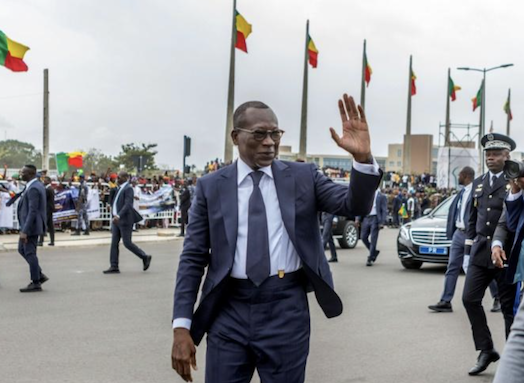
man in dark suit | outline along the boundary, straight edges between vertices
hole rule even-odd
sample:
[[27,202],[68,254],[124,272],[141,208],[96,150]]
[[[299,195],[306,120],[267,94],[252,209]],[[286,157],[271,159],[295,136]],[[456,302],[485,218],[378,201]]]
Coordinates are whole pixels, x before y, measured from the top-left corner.
[[323,212],[321,216],[322,230],[322,240],[324,249],[329,246],[331,256],[328,262],[331,263],[337,263],[338,259],[337,255],[336,248],[333,238],[332,231],[333,222],[335,218],[334,214]]
[[463,168],[459,174],[458,183],[463,187],[454,199],[449,209],[446,232],[447,238],[452,240],[447,268],[444,280],[444,289],[439,302],[435,305],[428,306],[429,309],[438,312],[452,312],[452,306],[451,301],[453,298],[459,274],[464,262],[464,254],[466,235],[466,231],[469,219],[469,215],[471,207],[472,183],[475,178],[475,171],[468,166]]
[[379,235],[379,231],[383,228],[387,217],[387,197],[377,189],[376,191],[372,209],[368,215],[364,217],[361,223],[361,240],[369,251],[369,255],[365,266],[372,266],[376,260],[380,252],[377,248],[377,244]]
[[185,233],[185,228],[188,223],[188,215],[189,209],[191,205],[191,189],[190,187],[193,182],[189,179],[185,180],[182,188],[180,192],[180,200],[181,222],[181,230],[179,236],[184,237]]
[[[51,178],[48,176],[44,176],[43,179],[46,195],[46,217],[47,231],[50,235],[50,239],[49,246],[54,246],[55,232],[54,228],[53,215],[55,211],[55,194],[54,190],[52,186]],[[41,246],[43,245],[44,237],[45,235],[40,236],[38,245]]]
[[26,182],[26,186],[22,192],[17,211],[20,228],[18,251],[27,262],[30,268],[31,282],[27,287],[20,289],[20,292],[35,292],[42,291],[41,284],[45,283],[48,279],[42,272],[37,255],[37,244],[39,235],[44,235],[46,228],[46,203],[45,188],[36,176],[36,167],[33,165],[25,165],[20,172],[21,179]]
[[405,202],[403,197],[403,193],[402,189],[397,189],[397,194],[393,200],[393,210],[392,208],[393,226],[397,229],[400,225],[400,218],[399,211]]
[[119,187],[115,194],[114,198],[112,202],[111,214],[113,218],[112,223],[112,237],[110,255],[110,268],[102,272],[105,274],[116,274],[120,273],[119,268],[119,243],[122,238],[125,247],[141,259],[143,263],[143,270],[146,271],[150,265],[152,257],[145,252],[132,242],[133,225],[142,220],[142,216],[133,208],[134,194],[133,189],[129,183],[129,176],[127,172],[121,171],[118,175],[118,181]]
[[512,139],[502,134],[490,133],[482,138],[481,142],[484,147],[487,167],[490,171],[473,181],[471,210],[466,235],[465,254],[471,256],[469,267],[467,272],[463,294],[463,303],[466,309],[471,326],[476,350],[480,351],[476,365],[469,371],[469,375],[477,375],[485,370],[493,362],[497,361],[500,357],[494,346],[484,310],[482,306],[482,300],[486,289],[493,280],[497,281],[500,301],[506,329],[507,336],[514,318],[513,307],[516,290],[516,286],[506,282],[503,270],[495,267],[491,259],[492,253],[491,248],[493,235],[503,211],[503,207],[507,192],[507,182],[504,176],[503,171],[505,160],[509,159],[509,152],[515,149],[516,145]]
[[[367,215],[372,208],[373,196],[381,177],[378,167],[371,154],[369,132],[363,109],[356,107],[352,98],[344,94],[344,101],[338,100],[343,126],[342,138],[331,127],[331,134],[337,145],[353,155],[355,161],[349,187],[336,184],[319,172],[313,164],[280,161],[276,159],[282,134],[275,114],[266,104],[256,101],[243,104],[234,112],[232,140],[238,147],[240,158],[234,163],[202,178],[198,181],[178,270],[174,300],[172,365],[185,381],[192,381],[191,367],[196,368],[195,349],[207,332],[206,382],[250,382],[256,368],[263,382],[299,383],[304,381],[310,334],[309,313],[306,290],[314,290],[317,300],[327,317],[339,316],[342,311],[342,302],[333,289],[333,280],[323,248],[318,223],[318,210],[344,216]],[[194,310],[200,283],[207,266],[207,271],[198,308]]]

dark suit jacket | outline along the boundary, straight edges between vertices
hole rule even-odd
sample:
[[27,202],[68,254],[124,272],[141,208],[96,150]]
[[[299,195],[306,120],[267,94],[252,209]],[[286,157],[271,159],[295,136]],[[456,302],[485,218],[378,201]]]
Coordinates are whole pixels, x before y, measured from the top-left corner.
[[180,209],[183,210],[187,210],[190,208],[191,202],[191,193],[188,187],[184,186],[180,193]]
[[[215,317],[225,285],[232,269],[235,255],[238,225],[237,172],[237,164],[235,163],[198,180],[193,202],[189,214],[189,223],[179,264],[175,293],[173,318],[185,318],[192,319],[191,334],[195,344],[199,343]],[[302,262],[302,266],[311,288],[315,291],[316,298],[327,317],[333,317],[342,314],[342,302],[333,289],[333,279],[326,259],[318,226],[318,210],[342,216],[367,215],[371,209],[375,191],[382,176],[366,175],[353,170],[349,187],[338,185],[317,171],[313,164],[273,161],[272,170],[284,226]],[[207,272],[198,309],[193,313],[202,277],[207,266]]]
[[[513,283],[514,278],[518,264],[522,242],[524,239],[524,201],[521,196],[520,198],[514,201],[506,201],[505,204],[506,209],[505,212],[501,217],[494,235],[494,240],[500,240],[505,246],[506,255],[509,256],[508,261],[508,267],[506,273],[506,281],[509,283]],[[512,243],[508,246],[508,242]]]
[[[120,218],[119,225],[124,226],[131,226],[135,223],[142,221],[143,217],[133,208],[134,194],[133,188],[128,182],[121,191],[119,197],[118,195],[118,191],[114,194],[114,198],[112,202],[118,197],[117,203],[116,201],[117,214]],[[114,213],[112,210],[112,216]],[[113,203],[110,205],[113,206]]]
[[20,227],[20,231],[30,236],[36,236],[43,235],[46,231],[46,223],[47,219],[46,214],[46,193],[43,184],[37,180],[28,187],[25,190],[18,204],[17,214]]
[[52,215],[55,211],[55,193],[53,188],[51,187],[45,187],[46,199],[46,210],[47,216],[52,216]]
[[[452,202],[448,212],[448,217],[446,230],[447,238],[451,240],[456,229],[456,220],[460,212],[457,212],[459,197],[460,192],[456,194],[454,199]],[[466,232],[468,227],[472,201],[473,189],[470,193],[467,201],[463,201],[466,205],[464,217],[464,222]]]

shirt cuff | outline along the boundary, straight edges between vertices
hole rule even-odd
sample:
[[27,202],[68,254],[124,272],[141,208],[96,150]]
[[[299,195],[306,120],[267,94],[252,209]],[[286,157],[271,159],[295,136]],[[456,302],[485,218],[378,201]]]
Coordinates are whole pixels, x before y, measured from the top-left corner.
[[371,175],[380,175],[379,168],[379,166],[377,162],[373,156],[373,164],[363,164],[356,161],[353,161],[353,168],[357,171],[364,174]]
[[501,241],[499,240],[494,240],[491,245],[491,247],[492,251],[494,247],[499,246],[501,248],[503,248],[503,245]]
[[178,328],[184,328],[188,330],[190,330],[192,322],[192,320],[191,319],[183,318],[177,318],[173,320],[173,329]]
[[518,199],[522,196],[522,190],[520,190],[520,191],[515,194],[514,194],[510,192],[505,200],[509,202],[514,201]]

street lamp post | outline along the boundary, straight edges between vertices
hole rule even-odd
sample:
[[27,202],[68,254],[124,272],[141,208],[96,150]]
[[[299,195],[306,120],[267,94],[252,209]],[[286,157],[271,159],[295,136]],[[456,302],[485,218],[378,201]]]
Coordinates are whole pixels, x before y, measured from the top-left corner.
[[456,68],[459,70],[472,71],[482,72],[483,74],[482,90],[481,111],[480,110],[481,116],[480,120],[481,122],[479,128],[479,155],[480,167],[482,174],[484,167],[484,153],[481,147],[481,139],[485,134],[485,122],[486,112],[485,114],[486,106],[486,73],[497,69],[506,68],[515,65],[511,63],[509,64],[505,64],[490,68],[486,68],[480,69],[481,68],[460,67]]

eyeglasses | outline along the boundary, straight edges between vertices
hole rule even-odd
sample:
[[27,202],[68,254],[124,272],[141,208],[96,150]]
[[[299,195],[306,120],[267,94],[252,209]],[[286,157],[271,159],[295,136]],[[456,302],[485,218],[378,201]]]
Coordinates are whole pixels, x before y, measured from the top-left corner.
[[251,130],[240,128],[235,128],[235,130],[241,131],[252,134],[254,139],[257,141],[263,141],[267,138],[268,134],[274,142],[279,142],[281,138],[284,133],[284,131],[279,129],[273,130]]

